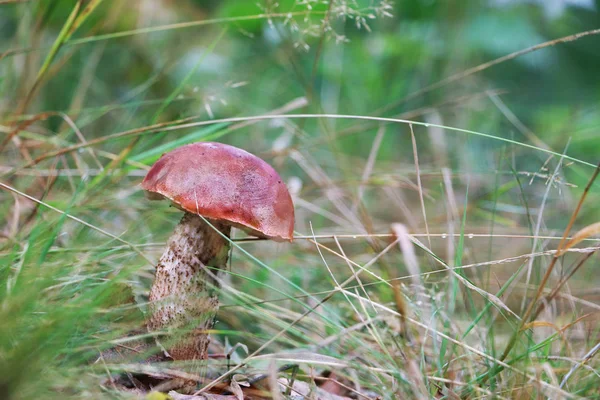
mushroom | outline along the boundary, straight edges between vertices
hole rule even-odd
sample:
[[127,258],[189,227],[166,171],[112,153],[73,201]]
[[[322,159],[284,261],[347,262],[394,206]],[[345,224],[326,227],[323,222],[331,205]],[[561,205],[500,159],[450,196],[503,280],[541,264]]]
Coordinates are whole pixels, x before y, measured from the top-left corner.
[[251,235],[278,241],[293,241],[294,211],[290,194],[276,171],[263,160],[239,148],[219,143],[204,142],[186,145],[165,154],[152,166],[141,185],[150,200],[168,199],[176,207],[186,212],[168,240],[167,248],[157,264],[155,278],[150,293],[150,315],[147,324],[149,331],[194,327],[193,331],[167,345],[165,349],[169,356],[175,360],[206,359],[209,340],[207,331],[212,328],[219,304],[218,295],[219,284],[216,278],[226,266],[230,244],[229,239],[232,226],[243,230]]

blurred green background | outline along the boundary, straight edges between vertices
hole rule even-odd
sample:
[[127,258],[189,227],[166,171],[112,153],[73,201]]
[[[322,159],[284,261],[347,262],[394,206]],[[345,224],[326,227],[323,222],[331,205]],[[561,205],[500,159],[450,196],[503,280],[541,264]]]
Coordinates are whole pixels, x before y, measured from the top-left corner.
[[[600,31],[518,55],[514,53],[542,43],[600,28],[599,0],[349,0],[211,1],[189,0],[0,0],[0,183],[0,294],[3,306],[0,315],[7,328],[0,328],[0,390],[24,399],[43,388],[47,396],[65,393],[94,396],[93,383],[105,372],[93,368],[79,380],[75,371],[142,320],[131,311],[130,286],[137,301],[144,301],[154,266],[180,212],[146,200],[138,186],[149,166],[164,152],[188,142],[213,139],[241,147],[269,161],[288,183],[296,204],[296,234],[389,234],[392,222],[405,223],[413,234],[476,233],[485,237],[420,239],[450,265],[477,263],[555,247],[556,242],[505,235],[560,236],[600,156]],[[291,297],[332,289],[331,273],[342,282],[350,273],[344,260],[318,252],[311,242],[299,240],[292,245],[253,243],[244,245],[264,266],[235,251],[229,285],[259,299],[284,300],[290,310],[300,311],[316,302],[311,295],[295,303]],[[254,349],[282,328],[289,317],[227,292],[218,327],[231,342],[242,341]],[[357,322],[345,299],[336,297],[332,305],[273,349],[302,348]],[[426,281],[441,315],[468,323],[473,322],[473,300],[447,288],[445,277]],[[492,294],[514,275],[518,263],[499,270],[479,269],[466,275]],[[362,266],[389,243],[389,238],[346,241],[346,255]],[[376,276],[385,279],[407,275],[405,262],[396,250],[373,265]],[[597,183],[576,222],[576,229],[599,220]],[[597,286],[597,274],[591,266],[574,276],[574,288],[584,290]],[[259,120],[244,117],[298,113],[350,115],[358,118],[274,118]],[[375,285],[369,292],[382,304],[393,302],[394,295],[386,285]],[[502,300],[518,313],[528,292],[521,288]],[[90,223],[86,226],[25,198],[19,191]],[[543,262],[536,258],[533,273],[519,276],[516,282],[537,284]],[[46,372],[45,365],[63,366],[33,384],[25,374]],[[384,356],[362,354],[372,366],[391,368]],[[327,348],[327,354],[343,358],[351,352],[344,344]],[[414,147],[409,124],[363,118],[359,116],[413,120]],[[492,334],[486,336],[485,350],[492,354],[501,351]],[[418,253],[423,271],[438,268],[424,253]],[[187,127],[175,124],[232,118],[240,119]],[[361,336],[346,344],[356,350],[370,341]],[[583,343],[598,337],[592,320]],[[582,376],[582,390],[593,390],[593,379]],[[507,327],[490,316],[481,325]],[[597,293],[585,292],[580,297],[597,303]],[[564,311],[574,318],[588,309]],[[323,238],[334,251],[341,251],[329,238]],[[485,63],[513,54],[495,65]],[[565,260],[565,270],[578,260]],[[373,276],[365,276],[365,282],[378,282]]]
[[[302,95],[310,98],[306,111],[362,115],[395,116],[410,112],[422,121],[433,108],[446,124],[530,143],[530,138],[518,129],[484,91],[496,92],[504,106],[547,146],[561,153],[570,137],[569,154],[593,162],[598,95],[598,36],[594,36],[530,53],[421,95],[412,96],[423,88],[480,64],[539,43],[599,27],[598,3],[593,1],[402,1],[391,3],[372,1],[338,1],[328,10],[327,1],[287,1],[257,3],[250,1],[134,1],[104,0],[63,47],[27,112],[58,110],[72,115],[90,138],[158,121],[204,115],[205,119],[266,113]],[[50,47],[73,8],[74,1],[37,1],[3,5],[0,13],[1,51],[36,48],[23,53],[9,55],[2,63],[3,114],[8,116],[28,89]],[[355,134],[340,142],[337,151],[356,153],[372,142],[372,135]],[[405,135],[392,134],[385,151],[404,151]],[[269,129],[250,150],[262,150],[282,129]],[[485,163],[485,152],[468,152],[477,166]],[[164,110],[156,102],[175,94],[175,99]],[[247,135],[242,133],[227,139],[245,145]],[[96,107],[121,106],[115,111],[101,113]],[[305,129],[310,136],[328,136],[313,129]],[[54,129],[62,122],[53,119],[47,128]],[[277,15],[271,18],[260,16],[268,11]],[[124,36],[111,33],[135,30]],[[545,157],[535,152],[535,163]],[[449,141],[466,137],[452,134]],[[174,27],[159,28],[169,24],[181,24]],[[369,27],[360,26],[362,17]]]

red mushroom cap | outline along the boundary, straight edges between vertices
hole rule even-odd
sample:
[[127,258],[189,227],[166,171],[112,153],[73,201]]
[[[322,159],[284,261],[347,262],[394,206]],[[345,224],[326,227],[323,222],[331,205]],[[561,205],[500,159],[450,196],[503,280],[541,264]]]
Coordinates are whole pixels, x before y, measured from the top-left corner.
[[168,199],[178,208],[213,220],[226,221],[254,236],[265,237],[278,241],[291,241],[293,237],[294,217],[294,209],[291,197],[285,185],[275,170],[263,160],[239,148],[219,143],[204,142],[186,145],[165,154],[154,164],[142,182],[142,188],[146,190],[149,198],[153,200]]

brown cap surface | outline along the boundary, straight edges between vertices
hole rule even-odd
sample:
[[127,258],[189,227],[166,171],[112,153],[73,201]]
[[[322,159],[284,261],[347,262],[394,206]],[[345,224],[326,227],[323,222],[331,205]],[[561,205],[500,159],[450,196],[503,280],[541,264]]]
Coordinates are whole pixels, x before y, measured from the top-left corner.
[[180,209],[214,220],[227,221],[253,235],[272,239],[278,241],[292,241],[294,222],[294,210],[292,200],[287,188],[275,170],[263,160],[239,148],[219,143],[204,142],[186,145],[165,154],[154,164],[142,182],[142,188],[147,191],[150,199],[168,198]]

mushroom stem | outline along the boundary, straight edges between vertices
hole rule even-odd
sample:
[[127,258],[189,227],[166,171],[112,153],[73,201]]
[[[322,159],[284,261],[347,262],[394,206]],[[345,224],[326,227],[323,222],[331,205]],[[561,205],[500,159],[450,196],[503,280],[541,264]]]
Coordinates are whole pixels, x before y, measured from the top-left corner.
[[[209,336],[207,332],[214,325],[214,318],[219,306],[218,293],[219,283],[207,272],[207,268],[215,275],[225,268],[230,246],[229,242],[198,216],[186,212],[169,239],[167,248],[158,262],[155,278],[150,294],[150,318],[147,324],[150,332],[167,328],[178,336],[167,339],[165,349],[174,360],[208,359]],[[230,236],[231,226],[211,221],[211,224],[227,237]],[[178,329],[186,331],[182,336]]]

